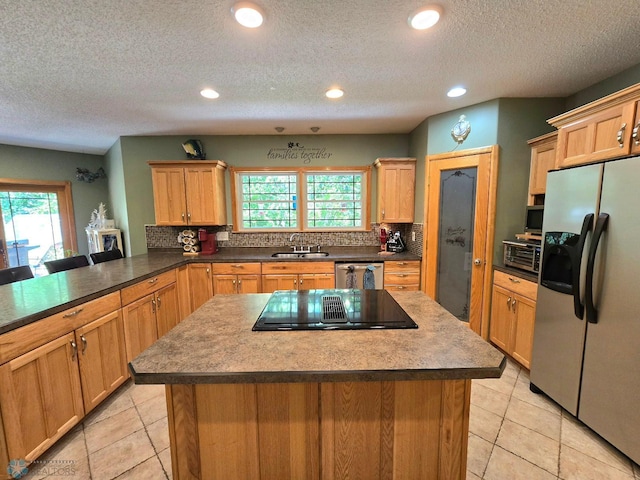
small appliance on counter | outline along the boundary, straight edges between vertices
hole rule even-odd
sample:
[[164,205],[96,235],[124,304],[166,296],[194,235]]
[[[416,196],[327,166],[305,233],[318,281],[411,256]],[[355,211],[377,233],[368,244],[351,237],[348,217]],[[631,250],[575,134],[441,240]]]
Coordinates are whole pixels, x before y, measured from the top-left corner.
[[503,260],[505,266],[513,267],[535,273],[539,272],[541,257],[541,242],[533,240],[519,240],[515,241],[511,240],[503,240],[504,255]]
[[205,228],[198,229],[198,239],[200,243],[200,254],[206,255],[210,255],[218,252],[217,242],[215,233],[208,233]]
[[399,231],[397,231],[391,235],[387,239],[387,251],[398,253],[405,251],[405,244],[402,239]]

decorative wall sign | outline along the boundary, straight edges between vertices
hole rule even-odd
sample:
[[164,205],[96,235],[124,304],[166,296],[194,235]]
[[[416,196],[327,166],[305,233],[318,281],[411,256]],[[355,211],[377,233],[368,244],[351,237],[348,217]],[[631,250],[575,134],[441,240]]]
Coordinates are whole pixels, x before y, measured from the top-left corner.
[[313,160],[321,160],[330,158],[333,154],[333,153],[327,151],[326,147],[313,147],[309,148],[304,146],[297,142],[288,142],[287,147],[285,148],[272,148],[268,150],[267,157],[270,160],[302,160],[304,164],[309,164]]

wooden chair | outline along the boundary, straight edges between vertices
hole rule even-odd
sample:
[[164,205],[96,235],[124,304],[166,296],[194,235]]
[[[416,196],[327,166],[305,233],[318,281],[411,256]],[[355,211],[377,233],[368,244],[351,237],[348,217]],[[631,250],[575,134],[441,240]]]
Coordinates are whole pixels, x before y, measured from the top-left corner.
[[71,257],[61,259],[44,262],[44,265],[49,273],[53,273],[65,271],[85,266],[89,266],[89,261],[85,255],[81,255],[77,256]]
[[24,265],[0,270],[0,285],[3,285],[27,279],[34,278],[33,272],[29,265]]
[[93,253],[90,254],[90,257],[94,265],[100,263],[123,258],[122,252],[118,249],[114,249],[112,250],[108,250],[103,252]]

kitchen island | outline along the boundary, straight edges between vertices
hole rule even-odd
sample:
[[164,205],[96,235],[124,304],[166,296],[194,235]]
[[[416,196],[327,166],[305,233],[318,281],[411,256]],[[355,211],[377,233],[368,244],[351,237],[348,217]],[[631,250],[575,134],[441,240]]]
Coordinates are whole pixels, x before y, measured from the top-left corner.
[[256,332],[250,330],[270,297],[266,294],[240,295],[217,295],[130,363],[130,369],[137,384],[166,384],[173,471],[174,479],[461,479],[465,478],[471,379],[500,377],[506,358],[422,292],[392,292],[393,297],[418,325],[418,329]]

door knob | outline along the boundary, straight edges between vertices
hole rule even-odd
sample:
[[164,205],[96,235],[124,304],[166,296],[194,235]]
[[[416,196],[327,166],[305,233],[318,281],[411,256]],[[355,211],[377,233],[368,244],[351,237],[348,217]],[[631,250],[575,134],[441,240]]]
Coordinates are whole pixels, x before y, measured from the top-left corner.
[[482,260],[480,258],[476,258],[475,260],[474,258],[474,265],[479,266],[483,265],[482,264]]

